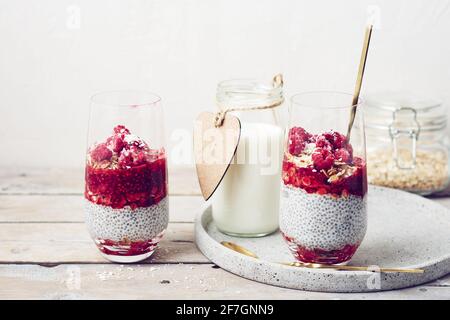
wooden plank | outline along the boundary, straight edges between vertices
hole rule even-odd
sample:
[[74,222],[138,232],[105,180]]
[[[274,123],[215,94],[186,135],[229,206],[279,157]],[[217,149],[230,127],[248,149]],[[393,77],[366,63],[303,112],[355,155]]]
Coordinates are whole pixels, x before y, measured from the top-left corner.
[[83,189],[83,168],[27,168],[5,167],[0,167],[0,192],[4,194],[29,194],[27,193],[44,194],[50,193],[53,194],[80,194]]
[[[84,168],[30,168],[0,167],[0,194],[82,194],[84,187]],[[200,195],[200,192],[194,167],[171,167],[169,170],[169,193],[175,195]]]
[[[85,263],[107,263],[107,261],[102,257],[92,241],[84,224],[80,223],[1,223],[0,228],[0,263],[30,263],[34,264]],[[146,263],[177,263],[181,262],[202,263],[209,262],[200,252],[194,243],[193,223],[170,223],[166,233],[158,249],[151,260]]]
[[[84,198],[80,195],[0,195],[0,223],[9,222],[73,222],[84,222],[84,217],[83,204]],[[199,196],[169,196],[170,222],[193,222],[196,215],[204,204],[203,198]]]
[[384,292],[346,294],[310,292],[282,288],[266,285],[248,280],[234,275],[223,270],[214,268],[211,264],[198,265],[182,264],[174,265],[133,265],[129,266],[111,265],[62,265],[50,268],[28,265],[0,265],[0,299],[250,299],[341,299],[345,300],[366,299],[450,299],[450,287],[439,287],[431,285],[392,291]]

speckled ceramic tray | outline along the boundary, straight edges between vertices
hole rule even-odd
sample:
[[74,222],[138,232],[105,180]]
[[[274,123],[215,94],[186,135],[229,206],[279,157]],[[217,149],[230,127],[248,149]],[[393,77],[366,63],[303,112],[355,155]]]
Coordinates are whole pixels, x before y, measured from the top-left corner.
[[[218,231],[212,219],[211,209],[208,205],[196,219],[196,243],[203,254],[220,267],[240,276],[267,284],[290,288],[314,291],[335,292],[365,292],[397,289],[422,284],[436,279],[450,273],[450,210],[425,198],[405,192],[381,187],[370,187],[368,196],[369,216],[368,229],[365,239],[349,264],[350,265],[415,268],[421,268],[425,270],[424,274],[401,273],[374,273],[366,271],[340,271],[328,269],[315,269],[291,267],[282,265],[276,262],[290,262],[294,260],[279,232],[263,238],[251,239],[226,236]],[[242,245],[257,254],[261,261],[233,251],[221,245],[220,241],[229,241]]]

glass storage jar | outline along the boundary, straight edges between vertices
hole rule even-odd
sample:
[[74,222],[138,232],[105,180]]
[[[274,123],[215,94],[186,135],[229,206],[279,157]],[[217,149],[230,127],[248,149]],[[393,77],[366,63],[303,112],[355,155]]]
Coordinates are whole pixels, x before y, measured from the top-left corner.
[[445,189],[448,183],[448,169],[449,163],[448,159],[447,132],[447,110],[441,102],[430,99],[424,99],[410,94],[400,93],[386,93],[367,96],[365,109],[367,144],[367,163],[369,183],[394,188],[401,189],[423,195],[429,195]]
[[[241,135],[235,156],[224,177],[211,198],[213,218],[218,229],[222,232],[232,236],[249,237],[260,237],[272,233],[278,229],[279,196],[280,187],[282,144],[284,133],[280,120],[282,107],[283,97],[282,83],[275,84],[243,79],[245,80],[227,80],[218,84],[216,97],[218,106],[221,110],[237,108],[246,110],[229,112],[239,118],[241,125]],[[261,109],[262,106],[270,106],[277,105],[273,108]]]

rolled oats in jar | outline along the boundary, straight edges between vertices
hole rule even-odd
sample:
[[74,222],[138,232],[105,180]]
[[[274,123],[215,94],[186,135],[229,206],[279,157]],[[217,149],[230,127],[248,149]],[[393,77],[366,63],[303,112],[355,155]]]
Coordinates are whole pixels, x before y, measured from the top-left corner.
[[383,93],[367,97],[365,115],[366,119],[367,151],[367,159],[368,179],[371,184],[400,189],[423,195],[429,195],[441,191],[448,186],[448,175],[449,159],[448,155],[447,110],[441,102],[430,99],[417,98],[410,94],[394,93]]

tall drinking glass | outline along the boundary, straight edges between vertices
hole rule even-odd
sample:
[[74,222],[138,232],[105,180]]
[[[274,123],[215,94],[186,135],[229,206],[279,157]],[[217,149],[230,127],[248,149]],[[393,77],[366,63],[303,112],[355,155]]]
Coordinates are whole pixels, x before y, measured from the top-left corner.
[[121,91],[98,93],[92,97],[89,122],[88,143],[85,172],[85,220],[91,236],[103,256],[114,262],[129,263],[140,261],[152,255],[161,239],[168,224],[167,167],[164,146],[163,116],[160,97],[146,92]]
[[341,264],[349,261],[361,243],[365,235],[367,226],[367,206],[366,202],[367,186],[365,139],[363,116],[361,102],[357,105],[355,121],[348,140],[347,132],[352,106],[352,95],[335,92],[310,92],[292,96],[282,172],[282,186],[280,206],[280,229],[293,255],[301,262],[327,264]]

